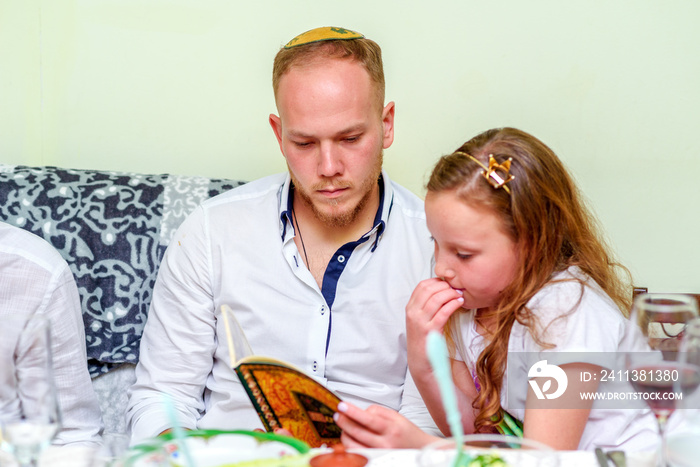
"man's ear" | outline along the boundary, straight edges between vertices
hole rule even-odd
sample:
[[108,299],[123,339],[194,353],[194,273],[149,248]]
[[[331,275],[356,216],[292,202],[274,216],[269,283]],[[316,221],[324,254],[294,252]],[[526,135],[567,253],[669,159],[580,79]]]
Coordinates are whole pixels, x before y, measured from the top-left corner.
[[390,147],[393,142],[394,138],[394,125],[395,107],[395,103],[392,101],[387,104],[384,108],[382,112],[383,134],[383,148],[386,149]]
[[282,142],[282,125],[280,117],[270,113],[269,118],[269,122],[274,134],[278,142],[281,151],[284,156],[284,152]]

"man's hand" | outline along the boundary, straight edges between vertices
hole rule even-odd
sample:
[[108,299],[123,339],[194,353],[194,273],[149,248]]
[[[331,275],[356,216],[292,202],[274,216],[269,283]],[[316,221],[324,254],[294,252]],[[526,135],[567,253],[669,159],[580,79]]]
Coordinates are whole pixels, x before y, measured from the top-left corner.
[[[165,434],[172,433],[173,431],[172,427],[161,432],[158,436],[164,435]],[[184,428],[182,429],[185,431],[190,431],[190,429]]]
[[279,428],[274,430],[274,434],[283,436],[292,437],[293,437],[292,433],[289,431],[283,428]]
[[341,402],[338,406],[338,411],[333,418],[342,430],[341,441],[346,448],[419,448],[438,439],[426,433],[397,412],[377,405],[373,405],[364,410],[345,402]]
[[[282,436],[293,437],[292,433],[287,430],[282,428],[279,428],[274,430],[274,434]],[[252,431],[260,433],[266,433],[268,432],[260,428],[256,428]]]

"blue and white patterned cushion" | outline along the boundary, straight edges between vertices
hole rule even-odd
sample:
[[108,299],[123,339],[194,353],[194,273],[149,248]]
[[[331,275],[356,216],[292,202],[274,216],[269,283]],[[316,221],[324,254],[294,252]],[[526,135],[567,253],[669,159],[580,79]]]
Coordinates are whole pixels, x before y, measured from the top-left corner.
[[152,291],[162,256],[177,227],[195,207],[208,198],[245,183],[241,181],[163,174],[146,174],[40,167],[0,165],[0,220],[16,225],[43,237],[57,249],[70,265],[79,289],[85,326],[89,369],[93,377],[123,362],[135,363],[139,356],[139,344],[152,295]]

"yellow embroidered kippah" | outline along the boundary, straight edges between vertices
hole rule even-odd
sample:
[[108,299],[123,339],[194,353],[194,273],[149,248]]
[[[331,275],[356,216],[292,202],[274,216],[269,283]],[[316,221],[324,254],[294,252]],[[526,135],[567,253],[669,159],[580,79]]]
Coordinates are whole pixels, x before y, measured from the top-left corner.
[[336,27],[319,27],[303,33],[290,40],[283,48],[287,49],[314,42],[330,40],[344,40],[364,38],[364,35],[361,34],[348,29]]

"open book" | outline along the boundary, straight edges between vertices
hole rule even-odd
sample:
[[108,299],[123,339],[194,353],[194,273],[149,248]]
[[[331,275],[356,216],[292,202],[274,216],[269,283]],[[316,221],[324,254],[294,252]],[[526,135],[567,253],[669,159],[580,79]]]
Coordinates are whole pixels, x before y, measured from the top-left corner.
[[245,335],[232,310],[226,305],[222,305],[221,313],[226,331],[226,336],[232,368],[239,378],[267,431],[273,431],[279,428],[287,429],[295,438],[304,441],[312,447],[319,447],[325,444],[329,446],[340,442],[341,429],[336,425],[332,418],[341,399],[328,389],[299,369],[283,361],[267,357],[254,355]]

